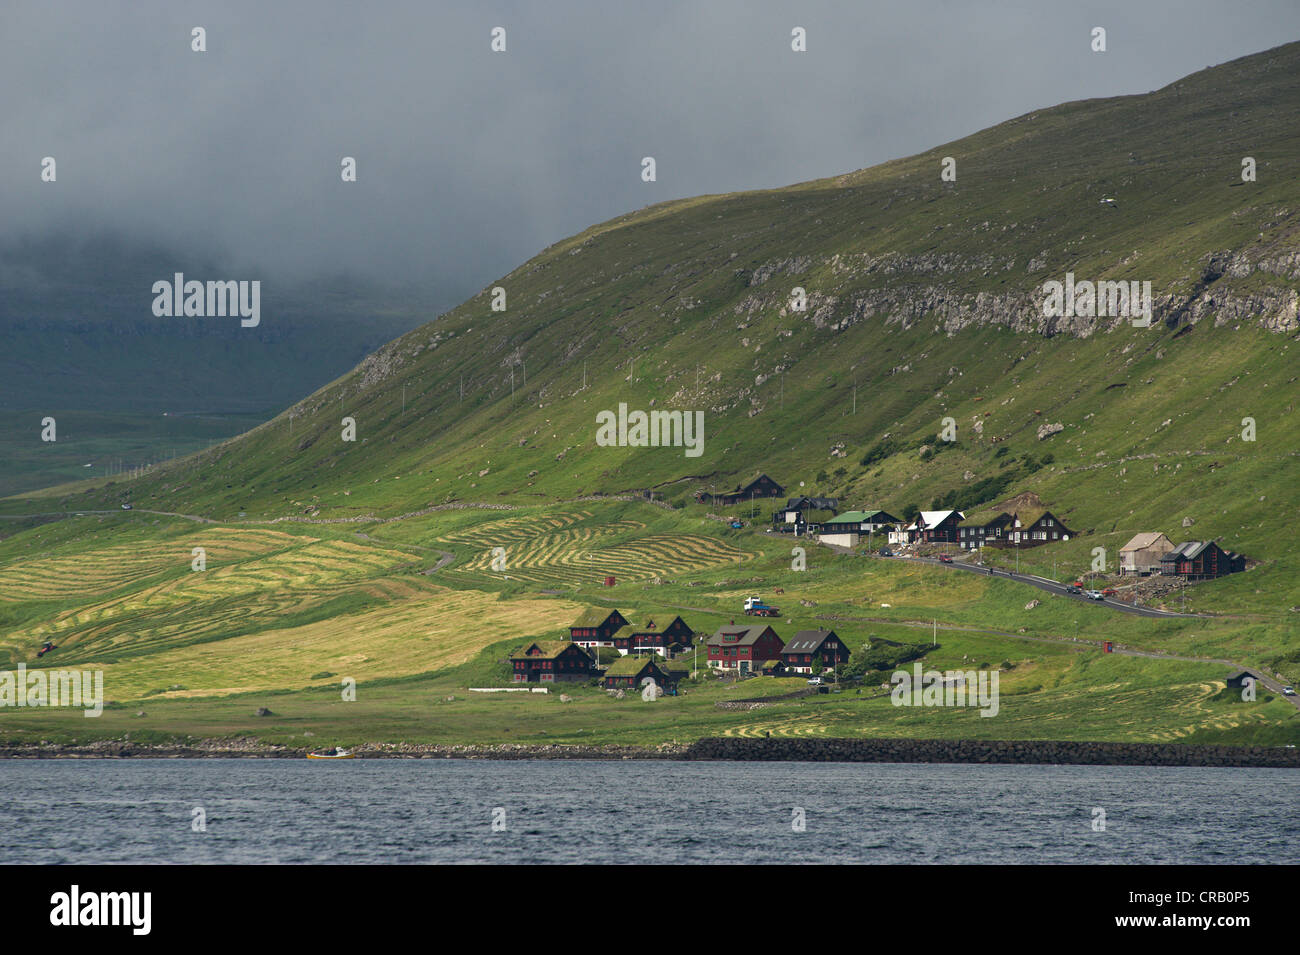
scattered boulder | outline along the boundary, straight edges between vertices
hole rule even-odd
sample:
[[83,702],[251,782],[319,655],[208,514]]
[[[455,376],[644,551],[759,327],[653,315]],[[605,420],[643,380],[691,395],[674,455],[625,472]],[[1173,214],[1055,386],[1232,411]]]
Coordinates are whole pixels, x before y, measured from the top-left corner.
[[1056,423],[1047,423],[1040,425],[1037,431],[1037,436],[1040,441],[1064,430],[1064,425],[1058,422]]
[[137,710],[136,716],[138,717],[142,717],[146,716],[146,711],[142,710],[138,711]]
[[566,694],[561,693],[559,699],[561,703],[567,703],[572,701],[572,697]]
[[1039,599],[1033,599],[1025,605],[1024,609],[1027,611],[1032,610],[1041,604]]
[[963,481],[969,481],[974,479],[975,475],[973,471],[967,470],[963,473]]
[[264,717],[274,715],[270,709],[265,707],[259,707],[256,711],[255,715],[259,717]]
[[1190,527],[1194,525],[1195,519],[1189,516],[1183,518],[1182,523],[1182,527]]
[[815,602],[811,600],[800,598],[800,604],[805,607],[810,607],[817,606]]

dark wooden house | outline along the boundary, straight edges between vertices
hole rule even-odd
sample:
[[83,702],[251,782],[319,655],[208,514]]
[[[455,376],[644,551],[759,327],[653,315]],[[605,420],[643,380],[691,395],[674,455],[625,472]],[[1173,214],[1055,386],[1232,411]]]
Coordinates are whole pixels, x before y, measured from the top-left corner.
[[779,659],[784,643],[769,625],[737,625],[733,624],[721,628],[707,640],[708,665],[715,669],[731,669],[743,674],[754,672],[759,669],[764,661]]
[[646,680],[653,679],[657,685],[666,689],[674,687],[683,675],[682,671],[669,665],[655,654],[651,654],[644,656],[630,656],[620,657],[605,670],[602,679],[605,689],[641,690]]
[[785,645],[781,651],[780,658],[785,670],[796,673],[812,673],[819,664],[825,670],[848,662],[849,652],[835,632],[828,630],[806,630],[797,632]]
[[959,545],[964,549],[973,550],[985,545],[998,546],[1010,542],[1010,531],[1014,524],[1014,518],[1003,510],[977,512],[958,523]]
[[1069,529],[1051,512],[1045,508],[1026,508],[1015,511],[1013,515],[1015,521],[1011,529],[1011,543],[1020,546],[1035,546],[1056,541],[1068,541],[1074,533]]
[[959,533],[959,526],[964,517],[961,511],[954,510],[942,510],[938,511],[922,511],[913,523],[906,528],[909,540],[914,542],[935,543],[956,543],[960,540]]
[[514,683],[541,683],[583,681],[596,675],[595,661],[588,652],[574,643],[562,641],[535,641],[525,646],[509,657],[513,671],[512,678]]
[[613,633],[612,644],[621,654],[637,653],[649,651],[665,657],[689,648],[695,634],[680,616],[675,616],[664,626],[660,629],[653,618],[646,620],[642,626],[626,625]]
[[586,611],[570,628],[570,638],[572,642],[584,647],[613,646],[613,634],[629,623],[617,610],[609,610],[602,608],[593,608]]
[[1245,558],[1241,555],[1224,550],[1212,541],[1198,542],[1194,541],[1180,544],[1171,551],[1161,557],[1161,575],[1181,576],[1190,581],[1212,579],[1245,570]]
[[782,486],[765,474],[760,474],[748,483],[735,489],[733,492],[713,495],[713,503],[728,505],[744,502],[754,499],[780,497],[784,495],[785,490]]

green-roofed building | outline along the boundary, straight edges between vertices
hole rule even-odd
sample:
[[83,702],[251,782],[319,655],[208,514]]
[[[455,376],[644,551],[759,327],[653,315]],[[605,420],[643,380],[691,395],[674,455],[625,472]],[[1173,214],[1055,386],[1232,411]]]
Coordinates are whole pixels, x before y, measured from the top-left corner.
[[856,547],[863,537],[869,537],[878,533],[884,533],[902,522],[891,514],[882,510],[849,510],[823,522],[818,527],[820,540],[824,543],[848,547]]
[[662,688],[672,689],[684,674],[684,671],[670,665],[655,654],[649,654],[641,657],[630,655],[621,657],[605,670],[603,676],[603,684],[606,689],[640,690],[645,680],[652,679]]
[[615,609],[591,608],[584,612],[570,627],[570,639],[574,643],[587,648],[603,646],[613,647],[613,636],[619,629],[629,625],[629,621]]
[[534,641],[522,647],[510,656],[513,673],[512,678],[514,683],[538,682],[542,683],[584,681],[596,674],[595,662],[590,654],[581,647],[569,641]]

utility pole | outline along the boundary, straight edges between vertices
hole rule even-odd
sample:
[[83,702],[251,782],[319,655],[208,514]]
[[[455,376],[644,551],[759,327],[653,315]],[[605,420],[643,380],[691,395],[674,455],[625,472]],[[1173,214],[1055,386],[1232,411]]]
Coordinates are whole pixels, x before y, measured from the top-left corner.
[[402,409],[403,415],[405,408],[405,400],[406,386],[407,385],[403,384],[402,391]]
[[511,369],[511,373],[510,377],[511,383],[511,394],[513,398],[514,392],[514,369],[512,365]]
[[463,402],[463,393],[464,395],[463,386],[463,373],[460,377],[460,385],[459,389],[460,395],[460,402],[464,403]]
[[584,391],[587,387],[587,362],[588,361],[584,360],[583,373],[583,387]]

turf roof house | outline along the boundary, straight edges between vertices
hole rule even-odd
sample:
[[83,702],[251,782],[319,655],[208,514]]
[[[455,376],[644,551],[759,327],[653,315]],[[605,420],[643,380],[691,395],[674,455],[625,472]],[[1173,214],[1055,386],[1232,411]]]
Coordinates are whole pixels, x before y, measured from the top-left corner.
[[1068,541],[1073,534],[1054,514],[1044,507],[1029,507],[1016,510],[1012,515],[1015,520],[1012,529],[1011,543],[1021,546],[1033,546],[1054,541]]
[[512,654],[510,660],[513,672],[512,677],[514,683],[538,682],[542,683],[584,681],[595,675],[596,671],[594,661],[589,653],[572,642],[561,641],[534,641]]
[[1180,544],[1161,558],[1161,575],[1181,576],[1190,581],[1212,579],[1245,570],[1245,558],[1241,555],[1224,550],[1212,541],[1200,542],[1193,541]]
[[733,624],[722,627],[707,641],[708,666],[715,669],[734,670],[741,674],[753,672],[761,668],[764,662],[779,659],[784,643],[769,625],[738,626]]
[[1173,550],[1174,546],[1167,536],[1158,532],[1144,532],[1136,535],[1120,550],[1120,573],[1131,575],[1146,575],[1161,571],[1161,559]]
[[850,510],[822,523],[819,530],[820,540],[825,543],[849,547],[857,546],[862,537],[880,533],[887,533],[892,526],[900,523],[899,519],[881,510]]
[[629,624],[620,628],[613,633],[612,644],[622,655],[650,651],[662,657],[667,657],[690,646],[695,634],[680,616],[674,616],[668,624],[661,629],[657,627],[653,618],[647,620],[643,626],[639,627]]
[[675,686],[685,673],[656,656],[652,655],[644,657],[625,656],[615,661],[604,671],[602,681],[605,689],[640,689],[646,680],[651,679],[659,686],[667,689]]
[[616,610],[609,610],[602,608],[591,608],[582,614],[578,620],[570,627],[570,640],[574,643],[587,648],[604,646],[613,647],[613,634],[630,623]]
[[776,510],[772,517],[772,523],[779,529],[792,525],[796,531],[802,530],[809,522],[808,517],[811,512],[829,512],[832,516],[838,512],[839,502],[837,498],[812,496],[790,497],[784,506]]
[[958,524],[959,544],[964,549],[977,549],[981,546],[1034,546],[1055,541],[1068,541],[1073,533],[1049,510],[1039,504],[1021,505],[1005,510],[1005,505],[974,513]]
[[806,630],[797,632],[781,650],[780,659],[784,669],[799,673],[811,673],[818,664],[826,670],[848,662],[849,652],[835,632],[827,630]]
[[985,544],[994,545],[1005,543],[1010,539],[1010,534],[1014,524],[1014,518],[1004,511],[996,508],[975,512],[959,523],[959,545],[964,549],[977,549]]
[[761,473],[747,484],[737,487],[735,491],[724,494],[713,495],[713,502],[728,505],[759,498],[770,498],[784,496],[785,490],[782,486],[765,474]]

